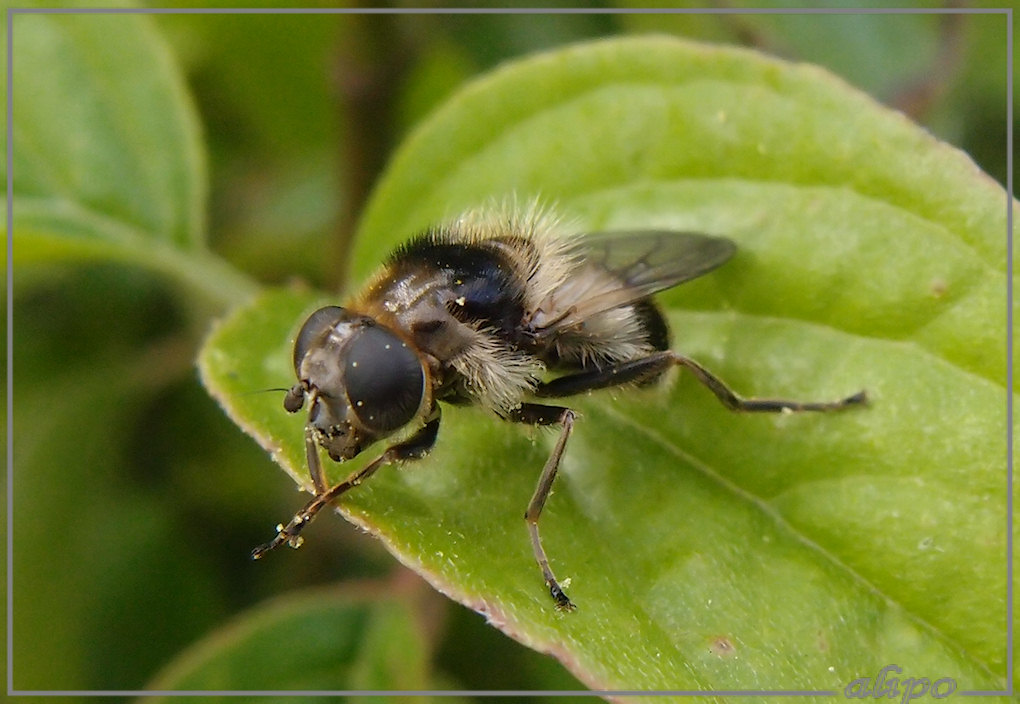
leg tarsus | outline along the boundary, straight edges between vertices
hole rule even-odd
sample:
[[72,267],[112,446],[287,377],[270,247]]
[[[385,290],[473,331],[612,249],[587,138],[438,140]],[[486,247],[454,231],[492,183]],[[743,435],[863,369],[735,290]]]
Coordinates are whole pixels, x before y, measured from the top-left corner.
[[556,602],[555,609],[562,611],[573,611],[577,608],[562,589],[559,584],[555,582],[547,583],[551,596]]

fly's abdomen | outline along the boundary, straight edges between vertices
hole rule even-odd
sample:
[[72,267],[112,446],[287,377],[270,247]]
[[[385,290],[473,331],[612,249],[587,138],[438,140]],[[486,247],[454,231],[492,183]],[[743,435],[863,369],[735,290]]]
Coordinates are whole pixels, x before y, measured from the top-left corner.
[[658,305],[650,299],[645,299],[633,304],[634,313],[640,322],[643,332],[643,336],[654,350],[663,351],[670,348],[670,337],[668,325]]

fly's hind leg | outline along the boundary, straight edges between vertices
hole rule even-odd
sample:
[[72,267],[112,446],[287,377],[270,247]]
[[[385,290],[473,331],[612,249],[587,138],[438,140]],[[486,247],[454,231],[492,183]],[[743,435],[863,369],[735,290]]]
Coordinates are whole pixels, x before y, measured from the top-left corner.
[[285,544],[297,547],[301,544],[300,533],[323,508],[351,489],[359,485],[383,466],[395,462],[419,459],[427,455],[435,443],[440,425],[439,410],[437,406],[432,419],[408,440],[389,447],[378,457],[331,488],[326,488],[314,439],[309,432],[306,436],[306,446],[310,471],[316,490],[316,496],[297,513],[286,526],[280,525],[273,540],[254,549],[251,554],[252,559],[259,559],[272,550]]
[[559,437],[542,471],[535,491],[529,503],[525,514],[534,556],[541,570],[550,594],[556,602],[556,609],[569,611],[576,608],[566,594],[552,571],[539,534],[538,521],[555,479],[564,450],[574,424],[575,414],[570,408],[524,403],[507,418],[512,421],[537,425],[560,425],[561,429]]
[[600,369],[572,374],[557,378],[540,385],[536,390],[536,396],[547,398],[558,398],[598,389],[653,380],[672,366],[681,366],[690,370],[698,380],[712,392],[720,402],[730,410],[743,412],[832,411],[867,403],[867,396],[864,390],[839,400],[820,402],[808,402],[780,399],[742,398],[721,380],[694,360],[672,351],[667,350],[651,354],[646,357],[613,365]]

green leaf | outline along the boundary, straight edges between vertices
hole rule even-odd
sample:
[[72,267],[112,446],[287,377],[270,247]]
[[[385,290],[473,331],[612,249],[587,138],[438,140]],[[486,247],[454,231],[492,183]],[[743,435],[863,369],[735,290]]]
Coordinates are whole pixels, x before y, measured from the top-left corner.
[[[425,690],[433,686],[427,676],[427,644],[412,609],[402,601],[378,599],[368,584],[359,589],[321,589],[287,596],[257,607],[214,632],[184,652],[148,685],[151,690],[248,690],[252,691],[319,690]],[[278,701],[300,701],[295,697],[277,696]],[[153,697],[144,701],[164,701],[164,697]]]
[[[507,424],[472,408],[445,408],[440,440],[429,458],[403,468],[386,468],[339,503],[345,517],[381,538],[393,554],[451,597],[487,615],[493,624],[532,648],[554,654],[588,686],[615,689],[842,689],[894,662],[909,677],[954,677],[960,690],[1005,687],[1006,527],[1006,194],[963,155],[819,69],[782,63],[754,53],[646,37],[581,45],[510,64],[460,91],[399,150],[366,211],[352,264],[362,279],[392,246],[428,224],[493,199],[545,197],[583,230],[651,227],[725,234],[739,243],[738,255],[718,272],[662,296],[679,350],[699,360],[743,394],[826,401],[866,388],[872,405],[839,414],[732,415],[686,374],[651,389],[605,392],[570,401],[581,413],[541,523],[546,549],[579,609],[570,615],[555,612],[531,555],[522,515],[556,434]],[[200,361],[203,380],[229,413],[307,489],[301,416],[286,416],[275,399],[244,392],[291,384],[290,344],[304,317],[326,299],[312,292],[274,291],[227,319],[208,340]],[[333,479],[352,470],[327,462]],[[302,559],[285,552],[266,559]]]
[[25,14],[14,16],[13,107],[13,208],[15,264],[20,267],[60,260],[115,260],[166,273],[213,300],[238,302],[252,293],[251,283],[205,250],[206,169],[198,120],[178,69],[148,16],[121,14]]
[[[196,117],[178,71],[148,18],[137,16],[30,14],[15,17],[14,108],[14,170],[16,195],[27,199],[40,198],[51,205],[76,204],[156,237],[188,247],[201,243],[204,233],[205,168]],[[39,76],[47,76],[47,86],[60,86],[60,90],[34,90]]]

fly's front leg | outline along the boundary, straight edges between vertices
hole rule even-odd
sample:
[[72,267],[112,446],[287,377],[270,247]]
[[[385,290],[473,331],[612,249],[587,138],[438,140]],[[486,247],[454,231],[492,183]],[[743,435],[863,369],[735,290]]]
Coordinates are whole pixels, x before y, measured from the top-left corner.
[[576,608],[563,590],[553,573],[539,535],[538,521],[546,501],[551,491],[566,444],[572,430],[576,414],[570,408],[524,403],[507,418],[516,422],[538,425],[561,425],[561,432],[555,446],[544,466],[537,486],[525,514],[534,555],[542,572],[546,584],[558,610],[572,610]]
[[779,399],[742,398],[721,380],[695,361],[672,351],[661,351],[640,359],[621,363],[596,370],[567,375],[539,385],[534,394],[539,397],[552,398],[568,396],[593,390],[612,387],[630,383],[639,383],[652,380],[672,366],[681,366],[690,370],[701,384],[705,385],[729,410],[745,412],[822,411],[838,410],[866,403],[868,399],[864,390],[840,400],[823,402],[807,402]]
[[427,455],[435,443],[440,423],[438,406],[432,419],[407,441],[391,446],[378,457],[331,488],[320,489],[319,483],[324,484],[317,450],[310,432],[306,433],[306,443],[310,472],[316,485],[317,495],[297,513],[286,526],[278,525],[276,537],[271,541],[254,549],[251,554],[252,559],[259,559],[272,550],[286,543],[293,547],[299,547],[302,541],[300,533],[323,508],[351,489],[357,486],[385,465],[400,461],[419,459]]

